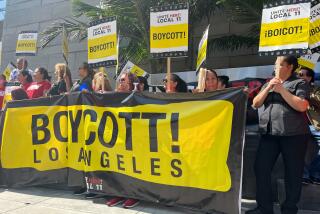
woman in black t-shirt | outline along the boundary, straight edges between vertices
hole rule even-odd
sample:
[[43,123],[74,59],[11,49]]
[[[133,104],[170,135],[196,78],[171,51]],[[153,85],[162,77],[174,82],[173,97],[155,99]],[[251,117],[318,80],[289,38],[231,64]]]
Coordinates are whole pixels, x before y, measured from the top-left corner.
[[70,91],[72,85],[72,81],[70,69],[64,64],[60,63],[55,65],[55,73],[56,81],[48,93],[48,95],[54,96],[52,95],[58,95],[63,94]]
[[270,82],[265,84],[258,95],[253,99],[253,107],[257,108],[265,106],[260,115],[259,127],[262,135],[256,156],[255,169],[257,188],[256,198],[258,206],[256,209],[245,212],[247,213],[256,214],[260,213],[273,214],[273,206],[271,184],[271,175],[273,167],[279,155],[282,154],[285,167],[285,179],[286,199],[281,206],[281,210],[283,214],[293,214],[297,213],[298,209],[296,205],[299,201],[301,192],[301,183],[304,164],[304,160],[309,133],[309,129],[305,114],[308,107],[309,91],[309,85],[303,80],[297,78],[294,72],[298,67],[298,62],[296,57],[292,56],[287,56],[283,57],[278,57],[275,64],[275,76]]

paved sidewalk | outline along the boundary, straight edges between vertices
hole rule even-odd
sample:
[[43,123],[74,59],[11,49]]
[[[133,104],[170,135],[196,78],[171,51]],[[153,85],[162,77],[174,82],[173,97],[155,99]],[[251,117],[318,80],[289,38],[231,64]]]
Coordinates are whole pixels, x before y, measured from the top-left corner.
[[109,207],[103,204],[104,200],[102,199],[87,200],[82,196],[74,196],[71,191],[58,190],[42,188],[25,188],[23,189],[12,189],[8,190],[4,189],[0,189],[0,213],[13,214],[150,214],[180,214],[184,213],[189,214],[197,214],[198,212],[176,208],[162,206],[158,204],[143,202],[133,209],[124,209],[120,206],[114,207]]
[[[22,189],[12,189],[8,190],[4,189],[0,189],[0,213],[13,214],[201,214],[199,212],[178,208],[162,206],[158,204],[143,202],[138,206],[133,209],[124,209],[120,207],[113,207],[111,208],[103,204],[104,200],[103,199],[85,200],[83,196],[73,196],[72,192],[68,191],[40,188],[26,188]],[[255,206],[254,202],[250,201],[243,201],[245,206],[244,211]],[[315,214],[319,212],[302,211],[298,214]]]

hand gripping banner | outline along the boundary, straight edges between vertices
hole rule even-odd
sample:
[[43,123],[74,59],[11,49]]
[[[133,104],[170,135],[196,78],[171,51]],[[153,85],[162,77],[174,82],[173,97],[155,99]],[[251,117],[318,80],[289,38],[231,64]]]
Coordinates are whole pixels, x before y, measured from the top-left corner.
[[310,8],[311,8],[310,0],[290,0],[288,1],[282,1],[278,3],[264,5],[261,27],[260,37],[259,52],[260,56],[284,55],[295,54],[306,54],[309,43]]
[[115,17],[111,17],[109,18],[101,19],[90,23],[90,27],[88,29],[88,60],[89,66],[93,68],[102,67],[107,67],[117,65],[117,36],[117,23]]
[[188,10],[188,4],[178,4],[180,5],[175,5],[159,7],[154,7],[150,9],[150,48],[151,54],[153,58],[176,57],[183,57],[187,56],[188,48],[188,16],[189,18]]
[[35,56],[37,52],[37,43],[38,35],[37,31],[23,31],[19,34],[16,47],[16,55],[19,56]]
[[[90,192],[138,199],[176,206],[180,206],[207,211],[217,211],[231,214],[240,212],[239,204],[241,180],[242,158],[246,104],[247,96],[241,89],[231,89],[223,91],[199,94],[177,94],[141,93],[79,94],[8,103],[3,120],[3,124],[1,152],[2,174],[8,186],[21,186],[65,182],[71,184],[80,183],[85,181]],[[79,172],[78,176],[70,177],[71,172]]]

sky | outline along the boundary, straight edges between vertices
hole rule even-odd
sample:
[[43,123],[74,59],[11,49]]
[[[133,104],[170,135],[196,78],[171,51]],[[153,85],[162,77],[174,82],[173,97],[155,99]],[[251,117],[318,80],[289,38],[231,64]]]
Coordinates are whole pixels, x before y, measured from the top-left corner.
[[[6,0],[0,0],[0,9],[4,9],[6,5]],[[5,13],[4,12],[0,12],[0,20],[3,20],[4,19],[4,15]]]

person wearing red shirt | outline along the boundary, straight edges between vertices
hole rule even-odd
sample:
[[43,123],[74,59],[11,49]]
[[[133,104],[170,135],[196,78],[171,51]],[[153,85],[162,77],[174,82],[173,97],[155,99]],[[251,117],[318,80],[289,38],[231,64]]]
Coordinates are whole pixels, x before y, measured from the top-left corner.
[[2,109],[3,105],[3,100],[5,96],[6,79],[6,76],[2,74],[0,76],[0,110]]
[[21,84],[21,86],[26,92],[27,90],[32,83],[33,82],[32,77],[29,72],[30,71],[24,70],[20,72],[18,76],[18,80]]
[[27,91],[26,91],[30,99],[36,98],[43,97],[46,93],[51,87],[50,78],[48,74],[48,72],[45,68],[39,67],[41,68],[37,68],[34,73],[34,82],[28,87]]

